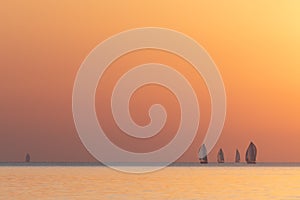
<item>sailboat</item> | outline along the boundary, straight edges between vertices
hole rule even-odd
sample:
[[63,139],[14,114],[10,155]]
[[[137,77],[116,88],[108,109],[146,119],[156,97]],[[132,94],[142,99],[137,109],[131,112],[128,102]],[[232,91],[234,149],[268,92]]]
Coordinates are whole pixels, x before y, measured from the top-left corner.
[[246,154],[245,159],[248,164],[254,164],[256,163],[257,149],[253,142],[251,142],[246,152]]
[[217,158],[217,162],[220,163],[224,163],[225,159],[224,161],[224,154],[222,148],[221,148],[218,153]]
[[235,163],[239,163],[240,161],[240,154],[238,150],[239,149],[236,149],[235,162]]
[[208,162],[207,155],[207,150],[205,144],[202,144],[201,148],[200,148],[198,156],[199,156],[200,163],[205,164],[209,163]]
[[26,163],[30,162],[30,154],[28,152],[25,157],[25,162],[28,162]]

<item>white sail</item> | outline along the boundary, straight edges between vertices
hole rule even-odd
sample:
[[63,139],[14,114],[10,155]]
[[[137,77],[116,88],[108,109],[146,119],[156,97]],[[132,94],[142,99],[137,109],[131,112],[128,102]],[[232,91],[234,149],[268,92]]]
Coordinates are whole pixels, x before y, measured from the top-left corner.
[[198,154],[200,162],[203,163],[207,163],[208,159],[207,161],[207,150],[205,144],[203,144],[200,149]]
[[207,156],[207,150],[205,144],[203,144],[200,149],[199,152],[199,159],[202,159]]

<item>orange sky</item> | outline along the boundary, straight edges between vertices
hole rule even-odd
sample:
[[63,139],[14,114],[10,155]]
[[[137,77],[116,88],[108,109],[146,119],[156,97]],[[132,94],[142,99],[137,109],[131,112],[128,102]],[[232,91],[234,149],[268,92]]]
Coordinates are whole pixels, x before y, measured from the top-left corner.
[[[0,10],[0,142],[0,161],[22,161],[26,152],[31,152],[33,161],[88,161],[93,160],[82,145],[78,137],[74,126],[71,107],[73,82],[79,66],[88,53],[100,42],[112,35],[128,29],[149,26],[155,26],[173,29],[191,36],[207,50],[219,68],[225,84],[227,96],[227,118],[223,132],[215,148],[210,155],[211,160],[215,161],[217,149],[222,147],[228,161],[233,161],[235,148],[239,148],[242,155],[251,139],[258,147],[258,161],[300,161],[300,55],[300,4],[296,1],[262,1],[241,2],[237,1],[224,2],[216,1],[114,1],[86,1],[81,3],[76,1],[31,1],[3,1]],[[117,67],[155,60],[177,65],[191,80],[200,100],[201,111],[204,115],[197,139],[180,160],[185,161],[197,161],[196,153],[209,119],[209,102],[205,86],[201,79],[197,81],[192,69],[181,61],[176,62],[176,58],[161,52],[134,52],[118,60],[111,67],[111,71],[120,72]],[[176,130],[176,120],[178,121],[178,105],[171,93],[154,86],[149,86],[136,93],[131,102],[131,107],[134,119],[142,124],[147,122],[146,109],[150,104],[157,101],[163,103],[172,116],[169,120],[164,131],[166,135],[156,139],[155,145],[159,146],[172,138],[172,131]],[[110,118],[108,109],[104,109],[106,113],[104,119],[106,128],[111,130],[113,139],[115,134],[120,134],[114,128]],[[131,150],[141,151],[157,147],[149,144],[145,145],[130,146]],[[133,143],[124,137],[121,142],[115,141],[119,145],[127,146]],[[151,96],[157,89],[162,95],[153,99],[145,98]],[[99,85],[96,101],[101,100],[101,85]],[[98,111],[106,106],[99,103],[97,107]],[[107,74],[107,79],[113,80],[112,75]],[[105,90],[110,89],[108,84]]]

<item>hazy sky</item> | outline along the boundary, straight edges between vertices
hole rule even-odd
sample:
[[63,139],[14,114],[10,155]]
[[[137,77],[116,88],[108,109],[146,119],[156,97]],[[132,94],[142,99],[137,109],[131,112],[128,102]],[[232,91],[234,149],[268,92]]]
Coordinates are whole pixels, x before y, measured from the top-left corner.
[[[128,29],[149,26],[155,26],[173,29],[191,36],[207,50],[219,68],[225,84],[227,96],[227,116],[223,132],[215,148],[208,157],[215,162],[218,149],[222,147],[227,161],[233,161],[235,149],[239,148],[243,159],[246,148],[251,140],[258,146],[258,161],[300,161],[300,22],[300,3],[296,1],[255,1],[248,2],[232,1],[156,1],[29,1],[2,1],[0,11],[0,161],[23,161],[26,152],[30,152],[34,161],[92,161],[93,159],[82,145],[76,132],[72,116],[72,89],[77,71],[87,54],[100,42],[112,35]],[[165,105],[170,117],[162,133],[148,141],[138,141],[123,135],[116,127],[111,117],[109,97],[112,86],[119,76],[134,65],[156,61],[175,67],[191,81],[199,99],[202,113],[199,134],[191,147],[179,161],[197,161],[197,152],[209,123],[210,103],[205,85],[189,64],[174,55],[160,51],[148,50],[135,52],[122,57],[113,63],[99,84],[96,99],[96,105],[100,122],[110,133],[109,137],[118,145],[133,151],[141,152],[155,149],[170,141],[177,128],[180,114],[178,104],[172,93],[156,86],[147,86],[136,92],[130,103],[133,118],[140,124],[148,124],[147,109],[152,103],[159,102]]]

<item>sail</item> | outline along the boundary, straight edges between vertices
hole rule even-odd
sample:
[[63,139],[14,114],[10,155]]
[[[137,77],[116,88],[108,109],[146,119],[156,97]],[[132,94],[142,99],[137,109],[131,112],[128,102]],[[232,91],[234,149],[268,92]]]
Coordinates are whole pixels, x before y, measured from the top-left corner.
[[225,159],[224,158],[224,153],[222,149],[223,148],[221,148],[218,153],[217,158],[217,162],[220,163],[224,163]]
[[25,162],[30,162],[30,154],[27,153],[25,158]]
[[198,156],[199,156],[200,163],[208,163],[207,154],[207,150],[205,144],[202,144],[201,148],[200,148]]
[[246,152],[246,154],[245,159],[247,163],[256,163],[257,149],[255,145],[251,142]]
[[238,150],[239,149],[236,149],[235,162],[238,163],[240,162],[240,154]]

